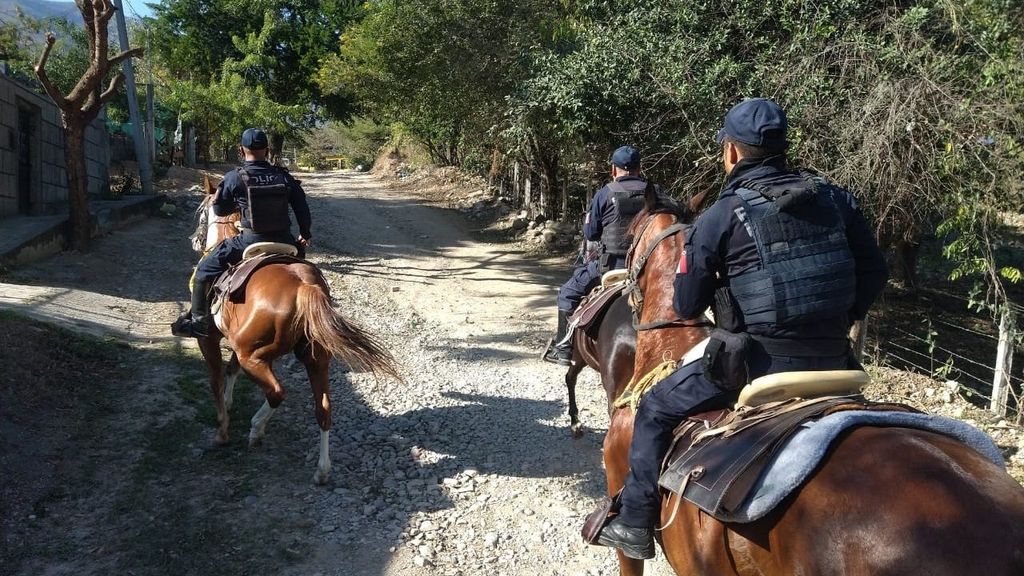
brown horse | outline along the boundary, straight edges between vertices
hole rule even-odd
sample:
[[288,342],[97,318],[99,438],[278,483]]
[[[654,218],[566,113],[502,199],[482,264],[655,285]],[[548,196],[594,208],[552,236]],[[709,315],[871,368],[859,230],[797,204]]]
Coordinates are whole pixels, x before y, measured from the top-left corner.
[[592,326],[585,330],[577,329],[573,336],[573,351],[572,364],[564,377],[568,391],[571,434],[578,438],[583,434],[583,428],[579,419],[575,390],[578,377],[581,371],[588,366],[599,372],[607,398],[609,414],[612,410],[612,403],[623,390],[633,375],[636,338],[636,331],[633,327],[629,304],[625,297],[619,297],[597,318]]
[[[210,337],[197,339],[209,371],[219,424],[215,439],[221,445],[228,441],[229,414],[234,385],[241,369],[264,390],[265,402],[252,419],[249,440],[250,445],[256,445],[265,434],[268,419],[285,398],[285,391],[275,376],[272,368],[273,360],[293,352],[306,368],[313,394],[316,418],[321,430],[319,459],[313,480],[320,485],[326,482],[330,473],[329,434],[331,423],[328,376],[331,357],[341,359],[354,368],[371,370],[375,375],[388,375],[400,380],[392,358],[375,339],[353,325],[334,309],[328,288],[318,270],[309,262],[268,264],[253,273],[245,289],[244,302],[225,301],[215,317],[216,329],[211,329]],[[209,248],[238,233],[237,216],[217,218],[210,207],[216,188],[208,178],[203,178],[207,196],[201,208],[200,227],[194,240],[197,245]],[[225,337],[233,353],[227,367],[226,382],[220,345]]]
[[[678,497],[663,495],[660,543],[676,574],[785,576],[798,575],[966,575],[1007,576],[1024,574],[1024,489],[1004,471],[966,445],[934,433],[900,428],[862,427],[843,435],[808,481],[767,517],[747,524],[723,524],[683,500],[673,521],[669,522]],[[654,237],[676,221],[675,215],[657,212],[654,198],[648,198],[645,209],[634,222],[638,229],[634,253],[652,252],[643,269],[634,272],[643,295],[642,324],[673,317],[673,276],[684,243],[679,233],[651,246]],[[706,335],[699,326],[674,326],[637,333],[636,374],[645,374],[667,357],[678,358]],[[614,411],[603,449],[610,495],[622,488],[629,467],[628,458],[634,415],[629,408]],[[643,574],[643,561],[628,559],[619,552],[620,574],[632,576]]]

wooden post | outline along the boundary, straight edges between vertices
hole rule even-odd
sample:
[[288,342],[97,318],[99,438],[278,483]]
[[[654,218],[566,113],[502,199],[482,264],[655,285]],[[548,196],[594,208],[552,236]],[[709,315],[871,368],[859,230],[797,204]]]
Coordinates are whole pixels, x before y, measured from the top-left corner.
[[863,362],[863,355],[866,339],[866,332],[867,316],[862,320],[856,321],[850,329],[849,338],[853,355],[857,362]]
[[990,410],[997,415],[1005,416],[1007,412],[1007,402],[1011,385],[1012,363],[1013,359],[1015,322],[1011,309],[1007,307],[1002,311],[999,327],[999,336]]

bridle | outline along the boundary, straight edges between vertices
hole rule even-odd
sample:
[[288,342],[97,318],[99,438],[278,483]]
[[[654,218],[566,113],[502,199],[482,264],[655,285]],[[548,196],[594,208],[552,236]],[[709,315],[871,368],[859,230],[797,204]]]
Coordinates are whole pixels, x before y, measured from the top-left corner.
[[686,320],[678,318],[658,320],[646,323],[640,323],[640,316],[643,308],[644,298],[638,282],[646,264],[659,244],[672,236],[685,232],[687,225],[678,221],[678,217],[672,216],[677,220],[657,234],[634,262],[639,241],[646,233],[649,227],[660,213],[652,213],[647,216],[644,223],[627,253],[626,264],[628,272],[627,283],[623,290],[627,294],[632,313],[632,323],[635,330],[639,331],[675,327],[706,327],[712,325],[706,320]]

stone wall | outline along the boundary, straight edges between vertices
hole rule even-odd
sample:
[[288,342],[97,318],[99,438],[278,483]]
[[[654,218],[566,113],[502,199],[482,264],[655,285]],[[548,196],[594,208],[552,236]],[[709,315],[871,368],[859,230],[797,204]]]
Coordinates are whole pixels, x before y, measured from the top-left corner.
[[[67,209],[67,179],[64,154],[64,136],[59,110],[48,97],[36,93],[29,88],[8,77],[0,75],[0,218],[19,215],[18,189],[20,121],[27,118],[31,126],[29,139],[31,154],[29,215],[41,215],[59,213]],[[105,129],[105,111],[88,127],[85,146],[90,196],[100,197],[109,187],[109,138]]]

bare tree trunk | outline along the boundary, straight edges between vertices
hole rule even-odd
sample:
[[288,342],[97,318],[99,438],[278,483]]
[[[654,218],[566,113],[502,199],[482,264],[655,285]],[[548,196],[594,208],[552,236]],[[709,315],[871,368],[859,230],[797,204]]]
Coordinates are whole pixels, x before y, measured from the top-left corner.
[[129,58],[141,56],[143,52],[141,48],[124,50],[111,57],[109,53],[108,25],[116,10],[110,0],[75,0],[83,19],[90,51],[89,66],[69,93],[65,95],[52,83],[45,69],[56,40],[52,33],[47,34],[44,49],[35,67],[35,72],[47,94],[62,112],[65,137],[65,152],[72,248],[82,250],[88,248],[91,237],[91,221],[88,210],[88,183],[85,158],[85,133],[88,126],[97,116],[102,107],[119,89],[124,80],[124,75],[119,72],[113,75],[104,89],[104,81],[110,71]]
[[65,128],[65,159],[68,189],[69,211],[69,222],[71,229],[70,245],[72,249],[82,251],[88,249],[91,239],[92,225],[88,205],[88,177],[87,173],[84,147],[85,131],[79,119],[72,118],[64,120]]

